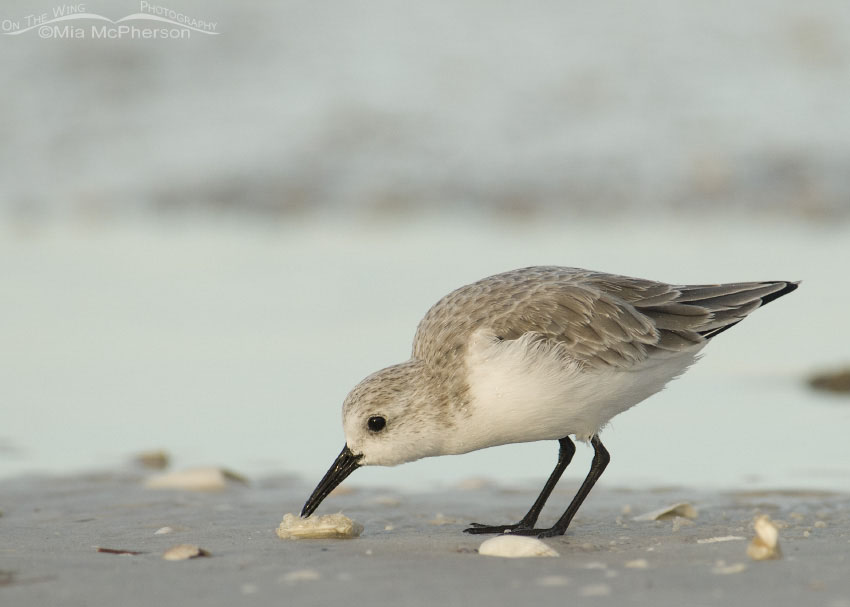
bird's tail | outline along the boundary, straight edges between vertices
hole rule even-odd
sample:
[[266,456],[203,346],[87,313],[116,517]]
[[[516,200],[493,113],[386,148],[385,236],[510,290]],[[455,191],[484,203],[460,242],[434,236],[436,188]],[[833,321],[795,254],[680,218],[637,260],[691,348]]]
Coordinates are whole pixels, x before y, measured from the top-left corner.
[[781,281],[766,281],[751,283],[734,283],[718,285],[697,285],[676,287],[680,292],[677,303],[701,307],[710,312],[710,318],[695,331],[706,339],[712,338],[735,325],[755,310],[780,297],[797,289],[801,282]]

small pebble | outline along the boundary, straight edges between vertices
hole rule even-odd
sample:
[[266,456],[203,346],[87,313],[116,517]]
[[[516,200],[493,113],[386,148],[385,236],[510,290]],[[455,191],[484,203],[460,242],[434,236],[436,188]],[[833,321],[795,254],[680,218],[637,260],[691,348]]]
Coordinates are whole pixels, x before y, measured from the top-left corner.
[[302,569],[289,572],[282,577],[282,581],[289,583],[294,583],[306,581],[313,581],[318,580],[322,577],[319,572],[313,569]]
[[174,561],[191,559],[201,557],[207,557],[212,556],[210,552],[201,548],[197,545],[185,544],[181,544],[172,547],[165,551],[162,558],[166,560]]
[[153,470],[162,470],[168,467],[170,460],[169,454],[163,450],[152,450],[139,453],[135,458],[136,463],[142,467]]

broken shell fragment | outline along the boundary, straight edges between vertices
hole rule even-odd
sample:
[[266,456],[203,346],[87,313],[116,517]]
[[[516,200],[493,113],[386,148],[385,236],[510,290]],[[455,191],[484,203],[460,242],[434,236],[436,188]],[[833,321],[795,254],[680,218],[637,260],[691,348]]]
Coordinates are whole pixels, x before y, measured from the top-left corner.
[[778,541],[779,533],[777,526],[773,523],[767,515],[761,515],[755,519],[753,526],[756,534],[747,548],[747,555],[754,560],[761,560],[776,559],[781,557],[781,552]]
[[187,544],[180,544],[170,548],[163,554],[162,558],[170,561],[184,560],[201,557],[207,557],[212,556],[210,552],[199,547],[199,546]]
[[364,529],[362,525],[354,521],[341,513],[325,515],[317,517],[312,516],[305,519],[287,512],[276,532],[281,539],[348,539],[358,537]]
[[145,481],[145,487],[152,489],[179,489],[197,491],[210,491],[223,490],[234,482],[247,484],[247,480],[238,474],[224,468],[216,467],[202,467],[181,470],[154,476]]
[[697,544],[709,544],[730,541],[743,540],[747,539],[741,536],[728,535],[726,536],[719,536],[708,538],[701,539],[697,539]]
[[537,557],[556,557],[560,554],[538,539],[524,536],[508,535],[501,535],[484,541],[479,547],[478,551],[480,555],[510,558]]
[[649,512],[636,517],[632,520],[639,521],[645,521],[666,520],[678,517],[689,519],[696,519],[698,515],[697,511],[689,502],[679,502],[660,509]]

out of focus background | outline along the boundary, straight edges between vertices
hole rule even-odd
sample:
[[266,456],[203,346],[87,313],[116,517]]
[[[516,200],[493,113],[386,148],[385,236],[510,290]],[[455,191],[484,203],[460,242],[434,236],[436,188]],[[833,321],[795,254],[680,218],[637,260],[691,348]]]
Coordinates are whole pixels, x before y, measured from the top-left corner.
[[[850,364],[847,267],[850,255],[850,6],[845,0],[720,2],[430,2],[96,1],[10,0],[0,12],[0,476],[116,468],[140,451],[164,448],[179,466],[219,463],[249,476],[297,474],[310,483],[319,479],[343,444],[339,409],[348,390],[368,373],[407,358],[417,321],[440,296],[461,285],[503,270],[538,264],[579,266],[677,283],[708,283],[772,279],[803,280],[803,286],[715,340],[700,363],[662,393],[615,419],[603,436],[613,458],[603,481],[612,485],[779,486],[850,490],[850,398],[809,388],[808,377]],[[351,482],[425,489],[475,476],[528,484],[547,476],[556,456],[554,443],[502,447],[464,456],[427,460],[396,469],[359,470]],[[583,477],[590,455],[581,448],[571,476]]]

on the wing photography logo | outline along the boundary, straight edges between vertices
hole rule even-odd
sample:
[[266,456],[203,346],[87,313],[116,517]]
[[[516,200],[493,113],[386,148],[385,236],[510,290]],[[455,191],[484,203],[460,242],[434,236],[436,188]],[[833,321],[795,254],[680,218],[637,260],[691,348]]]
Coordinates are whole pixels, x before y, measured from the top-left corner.
[[168,7],[141,0],[139,6],[139,11],[115,20],[100,14],[89,12],[85,4],[65,4],[54,6],[51,12],[33,13],[17,19],[0,17],[0,33],[10,36],[25,35],[34,31],[42,39],[190,39],[193,34],[204,35],[219,35],[218,23],[194,17]]

